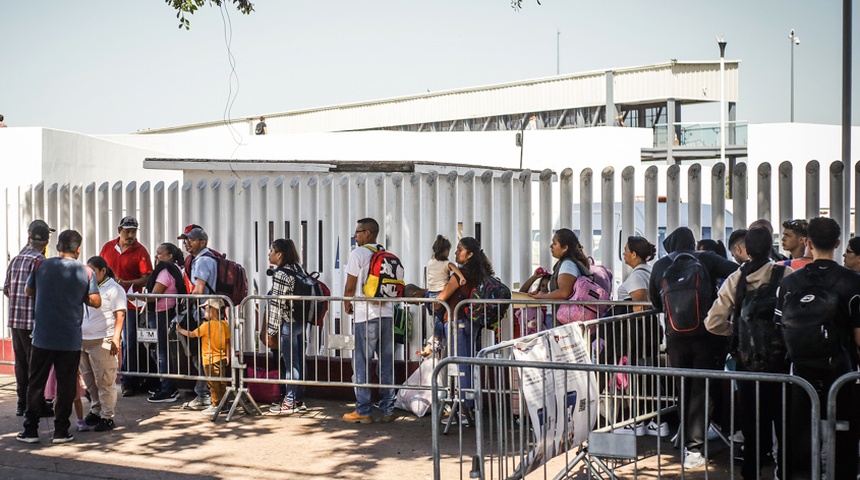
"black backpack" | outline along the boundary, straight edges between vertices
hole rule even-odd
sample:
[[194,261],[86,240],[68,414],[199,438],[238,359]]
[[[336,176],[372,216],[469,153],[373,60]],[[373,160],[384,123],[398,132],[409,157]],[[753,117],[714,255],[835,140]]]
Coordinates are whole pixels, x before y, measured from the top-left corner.
[[850,357],[845,346],[846,334],[839,330],[834,320],[840,316],[838,295],[834,291],[835,281],[826,282],[816,270],[805,269],[805,283],[796,291],[786,293],[783,301],[780,324],[790,360],[798,367],[819,370],[826,370],[850,366]]
[[[287,275],[287,284],[292,287],[291,295],[305,297],[328,297],[331,292],[327,292],[328,288],[318,280],[318,273],[308,273],[298,265],[298,269],[294,269],[285,267],[279,269]],[[324,300],[316,300],[290,301],[293,319],[299,321],[313,325],[322,325],[323,318],[328,309],[328,299]]]
[[746,371],[759,372],[772,372],[777,373],[787,371],[786,352],[786,346],[781,333],[774,321],[774,313],[777,302],[777,292],[786,267],[779,265],[774,265],[768,282],[761,285],[755,290],[746,292],[740,307],[740,315],[733,320],[734,325],[733,332],[735,347],[733,351],[733,356],[739,359]]
[[672,262],[665,271],[662,277],[660,293],[666,318],[666,336],[698,335],[707,333],[704,326],[704,320],[715,299],[715,290],[708,273],[704,266],[694,254],[686,252],[674,252],[669,255]]

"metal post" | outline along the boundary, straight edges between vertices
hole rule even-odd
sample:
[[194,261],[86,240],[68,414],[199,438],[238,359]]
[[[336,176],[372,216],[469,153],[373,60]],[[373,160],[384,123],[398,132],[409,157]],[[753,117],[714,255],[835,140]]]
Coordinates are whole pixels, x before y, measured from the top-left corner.
[[[226,198],[223,216],[224,216],[224,224],[229,225],[236,225],[236,220],[237,202],[239,198],[238,189],[238,180],[235,178],[231,178],[226,185]],[[224,248],[228,251],[233,252],[237,252],[237,234],[232,234],[227,236]],[[171,215],[175,214],[172,211]]]
[[[109,233],[108,239],[113,238],[116,233],[115,228],[119,225],[120,221],[123,216],[123,205],[122,194],[123,186],[121,180],[113,184],[111,191],[111,213],[108,227]],[[56,225],[56,220],[53,223],[49,222],[49,225]]]
[[59,187],[58,199],[59,203],[57,206],[59,213],[59,218],[58,231],[72,228],[71,224],[70,199],[71,190],[69,184],[65,183]]
[[284,189],[286,180],[284,176],[278,176],[273,183],[271,195],[273,196],[272,203],[271,214],[274,224],[273,232],[275,239],[282,238],[286,238],[286,222],[284,210],[285,202],[285,193]]
[[724,79],[725,71],[725,49],[727,43],[722,35],[716,39],[720,49],[720,160],[724,165],[726,161],[725,154],[725,120],[726,115],[725,94],[725,83]]
[[[627,238],[634,234],[635,226],[635,167],[629,166],[624,168],[621,174],[621,213],[622,231],[621,240],[622,244],[626,244]],[[622,267],[623,279],[626,279],[631,270],[629,266],[622,262]]]
[[[266,273],[268,265],[268,256],[264,253],[268,251],[269,244],[268,239],[268,205],[269,201],[268,196],[268,177],[264,176],[257,181],[257,199],[256,218],[257,227],[256,244],[249,251],[258,253],[255,256],[252,252],[249,259],[253,261],[256,257],[256,264],[253,269],[249,273],[252,278],[256,273],[257,292],[263,294],[269,290],[269,279]],[[234,255],[234,252],[228,252],[228,255]]]
[[169,207],[167,210],[167,225],[166,230],[168,236],[164,238],[175,238],[182,230],[179,219],[180,212],[179,191],[179,181],[174,181],[169,185],[167,192],[167,204]]
[[807,163],[806,170],[806,199],[805,218],[810,219],[819,216],[820,198],[820,165],[817,160],[813,160]]
[[103,182],[98,188],[97,196],[98,208],[98,239],[96,244],[96,248],[100,248],[110,237],[110,227],[109,214],[110,210],[109,205],[109,193],[110,187],[107,182]]
[[[403,194],[403,175],[399,173],[390,176],[391,187],[390,191],[391,195],[389,199],[391,203],[391,215],[388,222],[389,232],[391,232],[388,248],[398,255],[403,255],[405,242],[402,234],[406,230],[405,223],[409,221],[404,215]],[[456,223],[456,217],[453,217],[449,222]]]
[[747,163],[739,163],[735,165],[732,174],[732,187],[733,195],[732,199],[733,205],[733,230],[744,229],[747,225]]
[[779,214],[778,225],[780,225],[784,222],[793,219],[793,167],[792,163],[788,161],[784,161],[779,165],[778,172],[779,176],[778,181]]
[[616,257],[615,244],[616,227],[615,225],[614,194],[615,188],[614,179],[615,169],[612,167],[607,167],[602,170],[601,181],[601,238],[600,242],[601,258],[597,260],[611,271],[615,271],[615,261]]
[[[587,255],[591,255],[593,248],[593,173],[591,168],[582,169],[580,176],[580,232],[579,239]],[[541,240],[544,243],[540,246],[547,251],[546,255],[549,256],[548,248],[550,239],[545,239],[542,235]],[[542,259],[544,254],[542,252]]]
[[657,204],[658,200],[658,168],[655,166],[651,166],[646,169],[644,190],[645,196],[644,200],[645,204],[644,209],[644,228],[643,235],[653,243],[658,244],[658,208]]
[[795,45],[800,45],[800,40],[795,34],[795,30],[791,29],[788,37],[790,41],[791,55],[790,88],[790,122],[794,122],[794,51]]
[[[462,177],[461,197],[462,199],[462,236],[467,237],[469,236],[474,237],[475,233],[475,209],[474,205],[475,195],[475,183],[474,179],[475,173],[473,170],[468,170]],[[451,238],[452,245],[455,243],[455,238]]]
[[481,246],[487,256],[494,264],[498,263],[494,255],[494,220],[493,216],[495,212],[494,203],[494,174],[492,170],[487,170],[482,173],[480,178],[482,186],[481,195],[481,229],[482,233]]
[[156,246],[162,242],[169,238],[169,234],[165,232],[166,217],[165,196],[165,185],[163,181],[160,181],[155,184],[153,191],[153,218],[152,227],[153,245]]
[[676,164],[668,167],[666,174],[667,184],[666,207],[666,222],[667,232],[672,232],[680,226],[680,167]]
[[[843,174],[843,204],[847,206],[850,202],[851,174],[851,117],[852,95],[852,36],[853,8],[851,0],[843,0],[843,26],[842,63],[842,161],[844,165]],[[844,217],[841,221],[843,226],[842,233],[842,244],[846,246],[850,235],[850,208],[845,208]]]
[[379,235],[377,241],[381,244],[387,247],[389,242],[387,223],[387,211],[385,207],[385,174],[378,174],[373,177],[373,188],[372,192],[368,192],[368,212],[369,216],[377,220],[380,227]]
[[[420,173],[412,173],[406,177],[404,196],[407,201],[407,216],[410,227],[404,230],[405,239],[404,245],[409,252],[415,252],[416,258],[424,258],[419,256],[421,239],[423,230],[421,211],[422,185]],[[419,262],[406,263],[407,272],[413,273],[408,278],[422,279],[416,284],[424,285],[423,263]],[[454,247],[458,241],[458,238],[451,238],[450,241]],[[465,230],[465,223],[464,226],[464,235],[466,235]],[[399,255],[404,252],[398,252]]]
[[711,234],[710,238],[714,240],[725,240],[725,191],[726,185],[725,181],[726,165],[722,163],[718,163],[712,167],[711,178],[712,184],[711,188],[712,192],[711,213]]
[[[125,215],[129,215],[137,217],[139,216],[137,209],[137,184],[134,180],[126,186],[126,190]],[[117,226],[120,224],[117,222]]]
[[[844,212],[848,206],[842,202],[843,198],[843,186],[844,164],[840,161],[835,161],[831,163],[829,170],[830,174],[830,217],[841,223],[841,219],[844,218]],[[843,252],[846,247],[847,243],[841,243],[834,253],[835,258],[841,258]],[[850,229],[850,224],[845,224],[844,230]]]
[[96,213],[98,209],[96,202],[96,185],[93,181],[85,187],[85,210],[84,214],[85,218],[85,226],[83,232],[85,244],[85,248],[88,253],[94,254],[99,251],[97,242],[97,228]]
[[145,181],[141,186],[139,191],[140,199],[139,198],[140,208],[138,218],[140,229],[138,232],[138,241],[148,248],[150,253],[154,254],[156,245],[152,244],[155,240],[153,234],[152,221],[151,217],[152,213],[151,194],[151,185],[149,181]]
[[701,166],[698,162],[689,167],[687,174],[688,178],[688,184],[687,225],[692,231],[695,238],[701,238],[702,226],[702,189]]
[[[328,285],[333,285],[332,278],[334,274],[334,263],[336,243],[335,228],[335,218],[333,210],[334,206],[334,194],[333,175],[329,174],[322,178],[319,199],[322,224],[322,255],[321,276]],[[276,222],[283,224],[283,218],[276,218]],[[343,292],[335,292],[339,295]]]
[[758,166],[757,199],[757,203],[756,218],[771,218],[772,188],[771,165],[768,163],[763,163]]
[[560,175],[560,227],[572,228],[574,213],[573,209],[574,205],[573,196],[573,170],[570,168],[565,168]]
[[430,250],[431,245],[439,231],[438,228],[438,173],[435,171],[431,171],[424,175],[424,184],[422,190],[422,216],[424,219],[424,227],[426,227],[426,233],[420,240],[420,248],[417,253],[421,254],[419,258],[424,258]]
[[319,211],[318,190],[319,178],[316,176],[312,176],[307,180],[306,187],[307,187],[306,194],[307,205],[305,207],[305,212],[307,216],[307,243],[305,247],[307,252],[307,258],[305,258],[305,264],[309,272],[320,272],[319,229]]
[[[540,237],[542,245],[540,251],[541,266],[546,266],[551,265],[552,260],[550,251],[548,247],[552,237],[553,223],[552,180],[554,173],[549,169],[544,169],[539,176],[539,219]],[[590,254],[590,250],[586,251]]]
[[444,183],[440,183],[440,198],[443,199],[444,205],[440,205],[440,213],[441,215],[439,219],[440,233],[444,235],[455,244],[457,234],[458,204],[457,199],[458,181],[459,175],[456,170],[452,170],[447,173]]
[[518,204],[519,218],[519,226],[518,224],[520,253],[518,277],[521,279],[531,275],[533,262],[532,247],[532,172],[529,170],[520,171],[518,178],[519,200]]
[[301,213],[304,205],[301,199],[301,178],[297,176],[291,179],[289,186],[289,217],[290,225],[289,238],[292,239],[301,258],[304,264],[307,260],[303,255],[304,250],[301,220]]
[[511,285],[514,280],[512,273],[513,253],[513,215],[513,198],[511,185],[512,183],[513,172],[509,171],[505,171],[502,175],[498,186],[499,190],[499,207],[498,212],[500,219],[500,237],[511,240],[500,242],[500,262],[495,265],[498,269],[498,274],[504,283]]

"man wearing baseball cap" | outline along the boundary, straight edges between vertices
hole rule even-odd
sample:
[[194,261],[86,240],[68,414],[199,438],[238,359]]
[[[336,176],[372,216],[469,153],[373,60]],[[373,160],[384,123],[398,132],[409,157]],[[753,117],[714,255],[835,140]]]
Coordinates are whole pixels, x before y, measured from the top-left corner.
[[[186,272],[193,285],[192,294],[213,294],[217,279],[217,262],[214,257],[217,253],[211,251],[208,247],[208,235],[202,227],[196,224],[189,224],[177,238],[183,241],[184,248],[189,254],[186,258]],[[197,395],[195,399],[184,404],[184,408],[199,409],[209,407],[212,401],[210,390],[206,382],[198,381],[194,389]],[[199,362],[200,355],[193,354],[194,343],[186,344],[193,363],[198,372],[204,372],[205,366]],[[180,343],[187,342],[186,337],[179,337]]]
[[16,416],[23,416],[26,406],[29,364],[31,345],[31,335],[34,325],[35,298],[26,295],[25,290],[27,279],[37,263],[45,259],[44,254],[49,241],[50,233],[56,231],[41,220],[35,220],[28,226],[28,242],[18,255],[14,257],[8,267],[3,290],[4,294],[8,299],[8,324],[10,328],[15,359],[16,390],[18,399],[16,411]]
[[[115,273],[117,283],[127,291],[138,292],[146,285],[153,268],[151,259],[147,250],[137,239],[139,224],[136,218],[132,216],[127,216],[122,218],[117,229],[119,235],[116,239],[106,242],[102,248],[100,254]],[[138,317],[138,308],[133,302],[129,300],[126,320],[123,327],[123,352],[122,370],[133,372],[138,371],[139,359],[140,354],[137,341]],[[135,395],[140,382],[138,378],[124,375],[121,377],[122,387],[122,395],[126,397]],[[144,361],[148,361],[148,357],[144,355]]]

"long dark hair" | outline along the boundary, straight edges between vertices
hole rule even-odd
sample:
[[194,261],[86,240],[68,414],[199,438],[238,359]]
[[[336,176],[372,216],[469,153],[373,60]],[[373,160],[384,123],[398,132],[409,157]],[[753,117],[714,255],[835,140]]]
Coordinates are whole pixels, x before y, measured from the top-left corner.
[[87,265],[94,269],[103,270],[101,269],[106,269],[106,273],[105,276],[114,279],[116,278],[114,271],[109,267],[106,261],[103,257],[99,256],[94,256],[87,260]]
[[273,241],[271,245],[272,250],[282,254],[282,263],[277,267],[282,267],[286,265],[297,265],[301,263],[301,261],[294,242],[290,239],[279,238]]
[[494,271],[491,262],[484,253],[478,240],[472,237],[465,237],[460,240],[459,244],[468,252],[473,254],[472,257],[460,266],[461,271],[469,284],[474,286],[479,285],[487,276],[494,276]]
[[[185,260],[184,256],[179,248],[171,242],[166,242],[161,244],[158,248],[164,248],[171,257],[173,261],[158,262],[154,268],[145,287],[147,292],[152,292],[158,277],[162,270],[167,270],[172,277],[178,294],[185,294],[189,293],[183,275],[183,268]],[[151,302],[154,300],[150,299],[147,301]]]
[[580,269],[584,266],[587,267],[590,265],[590,261],[583,251],[582,246],[575,233],[571,230],[567,228],[562,228],[554,232],[560,246],[567,247],[567,251],[558,260],[554,268],[555,271],[565,260],[570,260],[575,262]]

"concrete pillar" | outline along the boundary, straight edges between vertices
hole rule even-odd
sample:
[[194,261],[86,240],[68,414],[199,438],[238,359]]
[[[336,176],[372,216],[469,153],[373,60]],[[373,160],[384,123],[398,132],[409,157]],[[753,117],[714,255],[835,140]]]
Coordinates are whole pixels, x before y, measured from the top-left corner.
[[617,271],[615,267],[615,261],[617,252],[615,248],[615,239],[617,232],[615,223],[614,194],[615,188],[614,179],[615,169],[612,167],[605,167],[602,172],[601,177],[601,235],[600,246],[601,252],[600,259],[594,259],[614,272]]
[[499,207],[498,211],[499,215],[500,238],[507,239],[499,243],[500,251],[500,263],[495,265],[497,274],[505,285],[511,285],[514,280],[512,273],[512,265],[514,261],[513,252],[513,241],[514,237],[513,226],[513,203],[511,183],[513,175],[512,171],[505,171],[501,176],[498,183],[499,195]]
[[154,254],[155,250],[153,242],[156,241],[153,235],[152,209],[151,194],[151,183],[147,181],[140,185],[139,198],[139,209],[138,218],[140,229],[138,232],[138,241],[142,243],[148,250],[150,254]]
[[[635,167],[629,166],[623,169],[621,175],[621,249],[626,243],[628,237],[634,235],[635,229]],[[622,280],[627,278],[632,269],[622,261]]]
[[494,183],[493,172],[490,170],[485,170],[481,175],[480,179],[481,183],[481,198],[480,202],[481,206],[481,230],[482,234],[481,243],[482,248],[487,256],[496,265],[497,259],[495,255],[494,228],[495,201],[494,194]]
[[[591,168],[584,168],[580,175],[580,222],[579,226],[580,230],[579,240],[583,247],[585,253],[590,256],[593,252],[593,173]],[[541,231],[542,248],[547,250],[546,254],[542,253],[542,266],[548,265],[543,262],[544,255],[549,256],[548,250],[549,246],[550,238],[546,238]]]
[[171,233],[174,239],[176,235],[172,231],[168,234],[165,229],[167,212],[165,193],[165,185],[163,181],[158,181],[153,188],[153,214],[152,233],[154,238],[152,246],[156,247],[162,243],[168,241],[172,242]]
[[288,204],[289,238],[292,239],[301,258],[303,263],[307,261],[304,243],[303,232],[301,223],[302,217],[302,209],[304,206],[301,195],[301,177],[295,176],[290,180],[288,194],[289,201]]
[[733,230],[743,229],[748,226],[747,215],[747,203],[748,199],[747,190],[747,163],[737,163],[734,167],[732,174],[733,194],[732,202],[733,204]]
[[561,228],[573,228],[574,214],[573,186],[574,182],[572,168],[565,168],[561,173],[559,178],[560,196],[560,219],[559,223]]
[[[844,186],[843,179],[845,164],[841,161],[835,161],[831,163],[829,170],[830,188],[830,196],[829,201],[830,212],[829,216],[837,221],[843,229],[850,229],[850,225],[842,225],[846,206],[843,200],[844,197],[843,192]],[[834,253],[836,259],[840,258],[846,246],[841,244]]]
[[305,260],[305,264],[308,271],[316,272],[320,272],[320,249],[319,242],[320,234],[319,221],[320,217],[319,212],[319,203],[318,192],[319,179],[315,174],[307,180],[306,186],[307,192],[305,197],[307,205],[304,210],[307,216],[307,246],[306,244],[307,257]]
[[167,235],[166,239],[172,242],[182,231],[185,225],[181,225],[180,218],[180,185],[178,181],[174,181],[169,185],[167,193],[167,203],[168,207],[167,214],[167,225],[166,229]]
[[518,235],[520,250],[518,279],[521,281],[531,275],[533,268],[533,264],[537,259],[532,258],[532,233],[533,229],[532,222],[532,172],[529,170],[524,170],[519,173],[517,180],[517,187],[519,191],[518,211],[519,215],[518,220],[519,225],[518,230]]
[[96,249],[100,250],[101,246],[111,237],[110,204],[110,198],[111,188],[107,182],[103,182],[98,188],[97,197],[98,209],[98,239],[96,245]]
[[725,190],[726,186],[725,179],[725,164],[717,163],[712,167],[711,176],[712,185],[711,187],[712,197],[711,206],[711,239],[716,240],[722,240],[725,244]]
[[809,219],[819,216],[820,202],[820,163],[816,160],[811,160],[806,167],[806,199],[805,218]]
[[121,180],[113,184],[111,191],[111,215],[109,223],[110,238],[115,238],[117,233],[116,229],[124,215],[123,204],[123,186]]
[[93,255],[98,254],[100,250],[97,241],[97,214],[99,207],[97,203],[96,188],[95,182],[92,182],[86,186],[84,195],[86,208],[84,212],[85,218],[85,226],[83,231],[85,250]]
[[[540,239],[542,244],[548,245],[553,235],[553,203],[552,192],[554,171],[545,168],[539,175],[539,219]],[[542,248],[540,257],[541,265],[544,266],[550,265],[554,262],[548,248]]]
[[285,205],[286,201],[285,196],[285,176],[277,176],[272,185],[270,196],[272,197],[271,210],[271,218],[274,224],[274,235],[275,239],[282,238],[286,238],[286,228]]
[[757,169],[757,200],[756,219],[765,218],[771,218],[772,186],[771,165],[768,163],[761,163]]
[[658,170],[656,166],[651,166],[646,169],[644,182],[644,226],[643,235],[654,244],[658,244]]
[[[256,223],[256,242],[251,250],[250,260],[253,262],[253,273],[249,271],[249,276],[255,277],[259,293],[264,294],[271,288],[270,279],[272,279],[265,274],[268,267],[268,259],[269,235],[268,220],[269,216],[268,209],[269,200],[268,195],[268,177],[264,176],[257,180],[255,196],[256,212],[252,211],[253,217],[246,217],[254,219],[251,223],[252,229]],[[232,251],[227,255],[233,255]]]
[[677,164],[668,166],[667,172],[666,219],[667,231],[670,232],[675,230],[680,224],[680,167]]
[[[462,209],[462,237],[475,237],[475,182],[474,178],[475,174],[474,170],[468,170],[462,177],[461,195]],[[453,245],[457,243],[457,237],[450,239]]]
[[778,172],[779,176],[778,179],[779,184],[778,188],[779,208],[779,218],[776,222],[772,222],[775,226],[780,225],[784,222],[793,219],[793,164],[789,161],[784,161],[779,166]]

